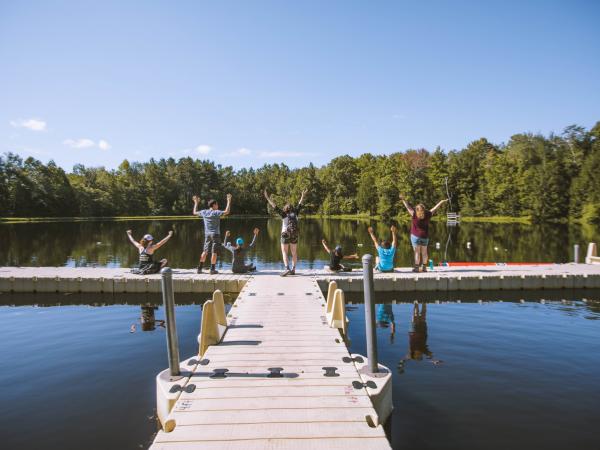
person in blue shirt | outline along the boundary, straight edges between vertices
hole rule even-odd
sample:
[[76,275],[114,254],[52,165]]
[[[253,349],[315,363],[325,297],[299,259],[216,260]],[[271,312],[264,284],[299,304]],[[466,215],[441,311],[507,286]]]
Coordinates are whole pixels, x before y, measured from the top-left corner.
[[217,274],[216,265],[218,253],[221,247],[220,226],[221,217],[230,214],[232,195],[227,193],[227,202],[225,210],[219,210],[219,206],[217,201],[212,199],[207,202],[209,208],[198,211],[198,206],[200,202],[200,198],[195,195],[192,198],[194,203],[193,214],[203,218],[205,235],[204,246],[200,259],[197,273],[202,273],[202,267],[209,252],[211,252],[210,270],[210,274]]
[[379,241],[374,234],[373,228],[369,226],[368,231],[378,253],[375,269],[382,272],[394,272],[394,260],[397,244],[396,232],[397,230],[393,224],[390,229],[392,234],[392,241],[384,240]]

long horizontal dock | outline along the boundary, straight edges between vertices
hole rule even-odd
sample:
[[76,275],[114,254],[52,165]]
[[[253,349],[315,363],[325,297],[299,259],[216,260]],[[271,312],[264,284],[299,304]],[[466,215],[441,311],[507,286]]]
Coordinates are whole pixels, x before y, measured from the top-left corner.
[[[395,273],[375,274],[375,290],[380,291],[397,291],[412,292],[421,291],[510,290],[569,289],[600,288],[600,264],[555,264],[549,265],[461,267],[437,267],[431,272],[414,274],[410,268],[396,268]],[[29,267],[1,267],[0,272],[0,292],[31,293],[104,293],[108,294],[135,293],[161,293],[160,278],[159,274],[143,276],[132,274],[129,269],[111,268]],[[218,289],[224,292],[239,293],[251,277],[224,272],[217,275],[197,274],[192,269],[172,269],[175,293],[211,293]],[[295,278],[314,277],[322,290],[325,290],[329,281],[335,280],[340,288],[347,292],[362,292],[362,272],[334,273],[318,270],[300,270]],[[277,275],[277,271],[259,271],[254,277]]]
[[329,327],[326,317],[325,300],[315,279],[307,276],[284,278],[272,275],[254,277],[247,282],[227,316],[227,328],[221,342],[209,347],[200,358],[184,361],[181,366],[188,372],[183,380],[168,383],[169,392],[181,392],[164,420],[165,428],[156,435],[150,450],[192,449],[344,449],[358,448],[371,449],[390,449],[389,444],[371,399],[371,387],[382,389],[384,380],[391,382],[387,368],[381,380],[364,382],[355,361],[363,359],[350,354],[338,329]]

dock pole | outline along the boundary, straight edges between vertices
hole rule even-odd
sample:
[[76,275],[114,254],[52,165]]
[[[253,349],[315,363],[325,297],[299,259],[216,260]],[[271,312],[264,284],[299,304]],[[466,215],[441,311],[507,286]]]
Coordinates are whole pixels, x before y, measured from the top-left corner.
[[368,366],[370,373],[378,373],[378,368],[377,339],[376,334],[375,310],[374,295],[374,289],[372,255],[366,253],[362,258],[363,267],[364,299],[366,334]]
[[575,244],[574,247],[574,263],[579,263],[579,244]]
[[167,346],[169,363],[169,371],[171,377],[180,377],[180,364],[178,338],[175,321],[174,298],[172,275],[172,270],[168,267],[161,269],[161,280],[163,303],[165,311],[166,323]]

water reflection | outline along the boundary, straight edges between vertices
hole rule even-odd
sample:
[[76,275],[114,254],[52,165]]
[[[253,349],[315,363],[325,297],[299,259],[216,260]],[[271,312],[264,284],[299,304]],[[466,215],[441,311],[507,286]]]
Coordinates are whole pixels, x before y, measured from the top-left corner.
[[[128,243],[124,230],[131,229],[136,233],[163,235],[173,229],[175,234],[163,254],[176,267],[191,268],[196,266],[203,238],[202,223],[198,220],[143,221],[0,224],[0,265],[82,266],[133,267],[137,261],[137,253]],[[430,256],[436,264],[444,260],[457,261],[521,261],[566,262],[571,260],[572,244],[584,245],[591,240],[600,240],[600,232],[598,228],[575,225],[541,225],[474,223],[463,223],[457,227],[447,227],[444,222],[432,222]],[[364,220],[302,219],[300,223],[299,268],[319,268],[328,263],[327,255],[322,251],[321,239],[325,238],[332,246],[340,244],[343,248],[358,248],[359,253],[367,251],[369,240],[366,227],[373,226],[377,235],[389,230],[389,223]],[[236,235],[255,227],[261,230],[261,238],[253,251],[248,254],[250,261],[267,268],[279,268],[280,254],[279,240],[281,223],[278,219],[256,218],[226,219],[224,226]],[[396,265],[411,266],[411,251],[408,223],[400,223]],[[224,255],[226,268],[229,264],[230,255]]]
[[141,305],[141,315],[140,319],[142,331],[154,331],[157,326],[165,328],[165,320],[156,320],[155,316],[155,312],[159,307],[152,305]]
[[391,304],[378,304],[376,314],[376,323],[377,327],[386,329],[389,328],[390,332],[389,339],[390,337],[390,343],[394,343],[395,329],[395,320],[393,310]]
[[426,318],[427,310],[427,303],[422,303],[421,309],[419,311],[419,303],[415,300],[408,334],[409,336],[409,351],[407,355],[407,359],[422,360],[424,355],[428,358],[432,358],[432,353],[429,349],[427,343],[427,322]]

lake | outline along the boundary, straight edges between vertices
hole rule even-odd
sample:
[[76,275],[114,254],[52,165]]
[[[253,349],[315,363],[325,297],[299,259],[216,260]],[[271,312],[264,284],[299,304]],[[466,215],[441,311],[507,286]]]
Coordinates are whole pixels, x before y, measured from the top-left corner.
[[[479,303],[435,303],[435,292],[430,303],[418,305],[418,326],[411,326],[414,309],[412,302],[393,304],[395,294],[379,295],[377,336],[380,360],[393,371],[394,412],[386,428],[394,449],[503,449],[528,450],[535,448],[593,450],[600,448],[600,436],[595,427],[600,411],[600,303],[571,297],[557,302],[502,302],[502,292]],[[86,304],[67,306],[44,306],[44,295],[22,295],[17,303],[13,295],[0,297],[23,306],[0,306],[0,320],[3,325],[0,367],[0,438],[4,448],[61,450],[85,448],[90,450],[147,448],[156,430],[155,405],[155,375],[167,365],[165,330],[160,327],[141,327],[141,306],[132,304],[131,295],[108,297],[112,305],[97,307]],[[201,320],[201,305],[183,305],[175,308],[182,359],[197,352],[196,338]],[[364,311],[362,304],[348,305],[350,351],[365,354]],[[155,312],[157,320],[164,318],[162,306]]]
[[[41,266],[89,266],[130,267],[137,263],[137,251],[127,239],[125,231],[131,228],[137,240],[147,232],[160,239],[173,229],[175,235],[156,255],[167,258],[172,267],[185,268],[196,267],[203,242],[203,223],[198,219],[194,220],[58,222],[13,224],[0,224],[0,265]],[[560,225],[528,225],[517,223],[500,224],[486,223],[464,223],[450,228],[443,222],[432,222],[431,227],[430,256],[436,264],[442,261],[544,262],[572,262],[573,244],[580,244],[580,260],[583,260],[588,241],[600,242],[600,228]],[[300,219],[299,268],[314,268],[329,263],[320,240],[325,237],[331,245],[342,244],[345,254],[375,252],[366,229],[369,225],[374,226],[377,237],[390,238],[389,228],[381,223],[364,220]],[[261,230],[256,247],[249,255],[260,268],[281,268],[281,255],[279,241],[281,221],[277,219],[257,218],[231,218],[221,221],[222,234],[227,229],[231,230],[233,239],[240,236],[249,241],[254,226]],[[412,266],[412,252],[409,239],[409,224],[402,222],[399,226],[399,243],[396,259],[396,266]],[[222,269],[229,269],[230,255],[225,251],[225,264],[220,262]]]

